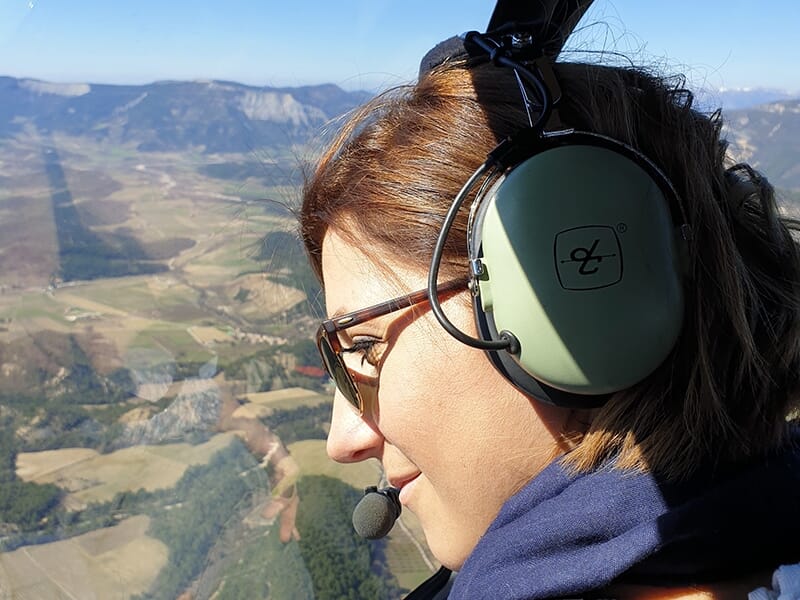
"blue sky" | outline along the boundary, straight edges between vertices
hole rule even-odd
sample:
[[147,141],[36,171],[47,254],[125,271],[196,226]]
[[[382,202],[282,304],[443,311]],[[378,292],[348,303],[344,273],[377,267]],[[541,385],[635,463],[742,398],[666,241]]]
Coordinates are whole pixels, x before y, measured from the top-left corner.
[[[377,89],[414,79],[420,56],[439,40],[470,29],[485,29],[495,0],[217,0],[0,0],[0,74],[65,82],[142,83],[165,79],[228,79],[250,84],[280,86],[332,82],[348,89]],[[586,21],[598,23],[585,29],[575,46],[624,52],[636,61],[662,65],[687,74],[695,87],[770,87],[800,92],[799,42],[800,4],[799,0],[771,0],[757,4],[771,7],[755,13],[752,0],[673,0],[664,3],[645,0],[595,0]]]

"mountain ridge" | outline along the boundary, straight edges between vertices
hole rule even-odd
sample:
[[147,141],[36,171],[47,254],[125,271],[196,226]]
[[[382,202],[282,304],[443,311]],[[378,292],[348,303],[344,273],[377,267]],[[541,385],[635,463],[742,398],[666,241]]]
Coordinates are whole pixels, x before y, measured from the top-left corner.
[[206,152],[240,152],[259,147],[305,142],[332,119],[362,103],[372,95],[366,92],[348,92],[332,84],[283,88],[251,86],[234,82],[213,80],[183,81],[164,81],[143,85],[124,85],[77,83],[54,83],[38,80],[0,76],[0,139],[14,137],[30,126],[44,134],[57,132],[120,143],[134,143],[140,151],[164,151],[201,148]]
[[[286,149],[295,144],[317,143],[330,121],[367,101],[373,95],[365,91],[346,91],[331,83],[293,87],[254,86],[226,80],[161,81],[139,85],[80,83],[55,83],[35,79],[0,76],[0,140],[12,138],[32,129],[44,137],[54,133],[88,137],[101,142],[132,145],[139,151],[172,151],[199,150],[206,153],[249,153],[258,148]],[[773,101],[743,108],[723,108],[726,135],[733,159],[748,162],[765,173],[779,189],[800,190],[800,102],[799,98]],[[773,90],[728,90],[757,100],[778,92]]]
[[800,190],[800,99],[763,104],[750,109],[731,111],[724,114],[724,133],[730,144],[729,151],[735,160],[749,163],[754,167],[765,173],[774,186],[789,190]]
[[736,110],[749,109],[765,104],[783,101],[788,101],[800,98],[800,90],[794,92],[783,89],[763,87],[741,87],[737,88],[721,88],[701,95],[708,104],[719,104],[725,112]]

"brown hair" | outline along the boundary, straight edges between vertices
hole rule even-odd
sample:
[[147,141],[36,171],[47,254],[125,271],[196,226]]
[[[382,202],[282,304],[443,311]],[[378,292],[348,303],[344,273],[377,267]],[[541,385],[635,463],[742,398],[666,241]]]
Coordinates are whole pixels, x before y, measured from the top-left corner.
[[[614,395],[595,417],[588,432],[565,459],[577,470],[591,469],[613,455],[620,468],[650,469],[671,480],[688,476],[700,465],[738,462],[765,454],[786,441],[787,416],[797,400],[800,374],[799,317],[800,252],[789,230],[795,225],[779,216],[769,182],[746,165],[726,166],[726,143],[720,139],[721,115],[697,112],[681,78],[662,78],[638,69],[574,63],[556,63],[553,68],[563,90],[558,117],[570,127],[607,135],[639,149],[667,174],[683,201],[681,209],[694,232],[687,259],[685,323],[679,341],[668,359],[645,381]],[[497,142],[528,123],[512,73],[486,64],[476,66],[455,60],[428,73],[415,85],[399,88],[379,96],[356,113],[323,156],[304,189],[300,230],[315,271],[321,279],[321,243],[328,226],[355,241],[364,239],[396,258],[425,270],[451,200]],[[452,228],[442,270],[466,269],[466,208]]]

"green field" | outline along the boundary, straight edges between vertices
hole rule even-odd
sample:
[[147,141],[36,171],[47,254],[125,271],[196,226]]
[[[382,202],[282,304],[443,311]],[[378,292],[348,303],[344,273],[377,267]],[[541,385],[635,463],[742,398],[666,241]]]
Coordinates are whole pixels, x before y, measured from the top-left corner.
[[[426,549],[424,538],[421,528],[414,515],[405,510],[401,517],[401,523],[395,526],[388,538],[387,556],[391,570],[401,586],[407,589],[412,589],[432,574],[433,570],[423,559],[420,553],[420,547]],[[322,475],[335,478],[359,489],[375,485],[380,477],[380,464],[374,460],[351,464],[340,464],[329,459],[325,451],[325,442],[321,440],[305,440],[289,445],[289,451],[300,466],[302,476],[313,475]]]
[[[173,544],[191,544],[192,519],[203,519],[198,511],[222,510],[219,523],[204,533],[203,549],[174,581],[166,571],[157,579],[176,591],[197,575],[225,597],[257,597],[267,580],[269,598],[290,598],[310,584],[296,545],[276,541],[277,528],[243,512],[246,506],[224,507],[198,501],[195,509],[173,495],[209,478],[226,482],[220,498],[244,482],[256,515],[259,501],[255,479],[268,486],[260,455],[241,463],[241,472],[209,474],[196,470],[211,459],[204,443],[214,432],[193,430],[192,412],[217,393],[239,411],[254,406],[262,412],[236,415],[240,421],[270,426],[269,414],[275,421],[273,434],[299,440],[288,447],[306,477],[333,478],[314,485],[344,486],[348,494],[375,483],[380,476],[378,463],[343,466],[329,461],[324,452],[324,438],[331,396],[291,386],[325,389],[321,380],[305,376],[294,367],[318,365],[311,338],[316,327],[303,291],[313,279],[293,232],[296,225],[285,208],[296,203],[298,188],[254,175],[238,182],[203,174],[204,164],[259,161],[259,157],[206,155],[199,152],[142,154],[131,145],[121,147],[57,135],[44,139],[33,133],[0,147],[0,351],[3,431],[15,440],[22,484],[63,486],[59,504],[48,517],[9,538],[10,547],[28,549],[28,539],[52,559],[48,536],[70,533],[79,545],[97,547],[104,532],[113,538],[112,525],[126,523],[128,539],[103,559],[116,568],[142,551],[151,551],[152,565],[130,570],[130,587],[120,598],[146,590]],[[411,538],[425,544],[410,515],[403,515],[404,525],[389,538],[386,554],[392,574],[408,589],[431,572]],[[164,429],[185,418],[184,438],[125,448],[114,445],[123,428],[154,422],[182,396],[187,413],[173,416]],[[74,593],[85,596],[95,583],[99,594],[110,598],[103,573],[87,561],[68,568],[87,573],[87,580]],[[155,540],[161,533],[143,530],[145,520],[123,521],[132,514],[149,514],[160,528],[175,527],[173,538]],[[204,381],[216,373],[223,385],[181,395],[185,380]],[[294,169],[297,148],[266,158],[279,169]],[[21,579],[28,592],[53,589],[54,581]],[[41,148],[51,147],[60,161],[47,178],[44,168],[53,157]],[[144,266],[158,266],[158,273],[115,276]],[[128,248],[136,256],[127,267],[113,253]],[[67,232],[55,217],[59,209],[71,222]],[[322,503],[306,499],[307,510],[327,510]],[[117,261],[116,272],[102,270],[105,259]],[[66,261],[72,266],[69,278],[59,270]],[[226,551],[242,562],[226,562]],[[62,256],[64,247],[78,256]],[[220,568],[226,571],[218,588]]]

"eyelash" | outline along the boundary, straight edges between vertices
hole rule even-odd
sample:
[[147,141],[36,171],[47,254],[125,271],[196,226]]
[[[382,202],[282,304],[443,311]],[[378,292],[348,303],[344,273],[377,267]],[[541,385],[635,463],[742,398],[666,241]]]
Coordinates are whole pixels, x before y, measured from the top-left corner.
[[361,339],[359,340],[354,340],[353,345],[348,348],[343,348],[342,352],[352,353],[361,352],[362,354],[361,363],[362,367],[365,361],[369,362],[372,366],[376,366],[377,360],[374,363],[369,360],[370,354],[375,348],[378,343],[378,340],[366,339]]

